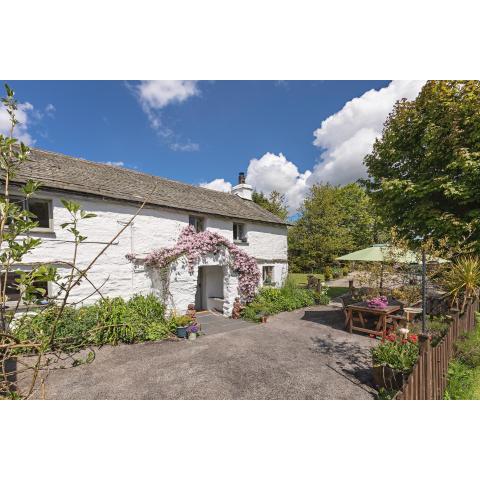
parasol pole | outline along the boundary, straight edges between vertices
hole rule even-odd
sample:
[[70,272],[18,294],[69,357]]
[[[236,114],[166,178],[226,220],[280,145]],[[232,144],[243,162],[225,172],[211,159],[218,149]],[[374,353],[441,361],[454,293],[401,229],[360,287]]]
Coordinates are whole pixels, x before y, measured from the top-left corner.
[[424,246],[422,244],[422,333],[426,333],[426,302],[427,298],[426,289],[426,254]]

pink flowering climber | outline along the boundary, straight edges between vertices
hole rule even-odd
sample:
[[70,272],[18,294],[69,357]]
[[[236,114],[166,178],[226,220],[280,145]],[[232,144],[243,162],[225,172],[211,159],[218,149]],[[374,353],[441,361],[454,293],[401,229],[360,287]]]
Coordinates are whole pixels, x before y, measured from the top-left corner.
[[[210,253],[215,255],[219,253],[223,246],[229,251],[231,260],[231,267],[238,275],[240,293],[246,303],[251,301],[255,295],[260,279],[260,273],[255,259],[239,248],[224,237],[217,233],[209,231],[197,232],[192,226],[187,226],[182,230],[175,246],[165,248],[157,249],[148,254],[144,260],[145,265],[150,267],[163,268],[172,263],[182,256],[186,257],[190,273],[193,273],[194,267],[200,258],[205,255]],[[130,254],[126,256],[129,261],[135,262],[135,256]]]

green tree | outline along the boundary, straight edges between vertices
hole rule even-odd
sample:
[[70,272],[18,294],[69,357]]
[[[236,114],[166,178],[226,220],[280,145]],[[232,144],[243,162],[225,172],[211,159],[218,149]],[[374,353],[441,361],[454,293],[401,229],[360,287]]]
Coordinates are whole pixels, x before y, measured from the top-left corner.
[[363,187],[355,183],[342,186],[333,186],[329,184],[313,185],[299,212],[300,216],[289,232],[289,256],[291,271],[319,271],[326,265],[331,264],[336,257],[356,249],[363,248],[371,245],[375,240],[375,219],[371,202]]
[[285,195],[281,194],[276,191],[272,191],[268,197],[262,192],[253,191],[252,200],[263,208],[279,217],[280,219],[286,220],[288,216],[288,211],[285,199]]
[[480,249],[480,81],[428,81],[414,101],[401,100],[397,102],[392,112],[386,120],[382,137],[375,142],[372,153],[366,156],[364,162],[371,177],[366,183],[381,216],[388,226],[396,226],[400,234],[411,239],[422,236],[438,239],[445,237],[457,242],[467,237]]

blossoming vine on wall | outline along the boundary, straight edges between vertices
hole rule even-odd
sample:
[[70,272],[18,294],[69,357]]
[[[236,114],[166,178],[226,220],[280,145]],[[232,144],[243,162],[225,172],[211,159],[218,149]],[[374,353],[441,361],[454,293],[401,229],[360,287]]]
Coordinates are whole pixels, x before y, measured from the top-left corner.
[[[144,260],[144,264],[149,267],[164,268],[175,261],[182,256],[186,256],[188,263],[190,273],[193,273],[195,264],[201,256],[211,253],[216,254],[220,253],[221,246],[227,248],[231,257],[231,267],[238,275],[240,293],[244,301],[248,302],[252,300],[255,294],[260,278],[260,272],[254,258],[219,234],[211,231],[196,232],[193,227],[187,225],[182,231],[175,246],[167,248],[156,249],[147,255]],[[134,262],[138,261],[135,256],[130,254],[127,259]]]

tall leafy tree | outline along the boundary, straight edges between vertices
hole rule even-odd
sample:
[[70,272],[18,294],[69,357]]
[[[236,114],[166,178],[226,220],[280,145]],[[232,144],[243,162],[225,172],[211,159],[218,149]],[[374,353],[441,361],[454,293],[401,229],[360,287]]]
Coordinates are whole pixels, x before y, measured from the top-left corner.
[[268,197],[262,192],[253,191],[252,200],[259,205],[268,211],[276,215],[281,219],[286,220],[288,216],[288,211],[286,203],[285,196],[276,191],[272,191]]
[[370,176],[366,183],[384,221],[387,225],[396,226],[399,232],[408,238],[423,236],[435,239],[447,237],[457,242],[468,236],[480,251],[480,81],[428,81],[415,101],[402,100],[397,103],[385,123],[382,137],[375,142],[372,153],[366,156],[364,161]]
[[320,271],[324,266],[333,262],[336,257],[354,250],[370,246],[375,240],[375,218],[373,214],[371,202],[363,187],[355,183],[342,186],[333,186],[329,184],[314,185],[310,191],[300,210],[298,219],[289,232],[289,250],[290,266],[293,271]]

